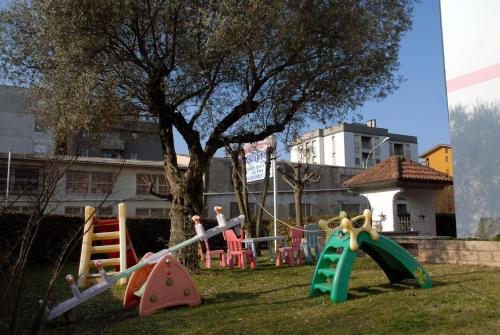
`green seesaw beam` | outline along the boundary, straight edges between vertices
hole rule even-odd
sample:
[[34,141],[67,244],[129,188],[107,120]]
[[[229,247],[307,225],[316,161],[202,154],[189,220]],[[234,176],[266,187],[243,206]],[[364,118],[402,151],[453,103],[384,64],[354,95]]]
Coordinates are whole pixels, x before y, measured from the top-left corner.
[[[349,281],[354,263],[357,256],[358,250],[352,250],[351,236],[341,231],[336,231],[332,237],[328,240],[318,261],[311,283],[309,292],[311,297],[317,296],[323,293],[329,293],[331,302],[336,303],[346,301],[347,299]],[[409,279],[414,278],[420,288],[428,288],[432,287],[432,280],[430,275],[415,259],[409,252],[385,236],[379,235],[374,240],[367,231],[361,231],[357,236],[357,243],[360,249],[370,256],[383,270],[391,283],[399,282],[405,279]]]
[[87,289],[87,290],[80,292],[71,275],[65,276],[73,294],[73,297],[56,306],[49,311],[47,318],[49,320],[61,315],[77,306],[114,286],[118,280],[128,276],[134,272],[141,269],[150,264],[154,264],[165,255],[170,254],[194,243],[200,240],[202,241],[220,233],[228,229],[241,225],[244,221],[243,214],[226,222],[224,215],[219,210],[217,216],[218,226],[205,231],[201,224],[196,224],[195,228],[197,235],[170,248],[162,250],[150,256],[133,266],[119,273],[110,278],[102,267],[99,270],[102,280],[102,282]]

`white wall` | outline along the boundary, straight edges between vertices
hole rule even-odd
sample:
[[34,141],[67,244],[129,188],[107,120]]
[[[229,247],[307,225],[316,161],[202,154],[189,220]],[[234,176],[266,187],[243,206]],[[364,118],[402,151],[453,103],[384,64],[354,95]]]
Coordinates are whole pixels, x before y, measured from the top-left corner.
[[382,213],[386,217],[380,222],[382,226],[382,231],[394,231],[395,216],[396,214],[394,206],[394,198],[402,189],[390,189],[388,190],[380,191],[376,191],[361,193],[361,195],[367,198],[370,204],[372,212],[372,216],[373,220],[380,220],[380,216]]
[[500,21],[498,17],[500,10],[500,0],[441,0],[441,10],[443,45],[451,139],[453,151],[454,184],[456,208],[457,232],[458,237],[492,237],[500,233],[500,208],[499,204],[500,184],[500,100],[500,44],[497,39],[500,34]]
[[[408,200],[408,207],[411,219],[412,229],[419,231],[419,235],[430,236],[436,236],[436,231],[435,208],[434,202],[435,198],[441,190],[419,190],[405,189],[404,193],[400,194]],[[419,216],[424,214],[424,217]]]
[[336,165],[350,167],[355,167],[354,146],[354,134],[350,132],[343,132],[342,135],[342,140],[339,142],[342,144],[342,148],[336,148],[340,149],[339,152],[338,156],[344,158],[343,164],[338,164]]

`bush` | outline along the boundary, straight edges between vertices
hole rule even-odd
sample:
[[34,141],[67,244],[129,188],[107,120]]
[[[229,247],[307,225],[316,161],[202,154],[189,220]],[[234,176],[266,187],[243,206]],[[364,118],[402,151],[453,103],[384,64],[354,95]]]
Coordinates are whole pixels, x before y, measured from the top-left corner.
[[[39,232],[32,248],[29,263],[47,263],[59,255],[66,241],[79,230],[81,234],[84,221],[83,217],[78,217],[54,215],[49,215],[42,219]],[[139,259],[147,252],[157,252],[167,247],[170,230],[170,220],[158,218],[128,218],[126,224]],[[0,254],[5,258],[11,253],[17,252],[23,234],[29,219],[29,215],[16,213],[5,213],[0,215]],[[221,233],[209,239],[210,249],[226,249],[226,244]],[[81,239],[78,240],[69,257],[69,261],[79,262],[81,246]],[[208,229],[217,225],[216,220],[208,220],[203,222],[204,228]]]

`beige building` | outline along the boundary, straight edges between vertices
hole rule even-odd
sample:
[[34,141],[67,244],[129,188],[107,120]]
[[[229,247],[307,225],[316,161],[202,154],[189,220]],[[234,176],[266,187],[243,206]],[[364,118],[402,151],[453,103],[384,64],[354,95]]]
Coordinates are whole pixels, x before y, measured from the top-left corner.
[[[8,202],[11,210],[19,212],[27,212],[41,193],[44,181],[48,179],[46,171],[60,170],[62,176],[57,182],[55,193],[50,202],[49,209],[53,214],[82,215],[84,206],[89,205],[97,207],[101,204],[100,215],[116,215],[116,204],[123,201],[127,202],[127,215],[131,217],[167,217],[170,206],[169,202],[149,194],[147,179],[154,181],[154,190],[158,193],[168,193],[168,186],[163,176],[163,161],[128,160],[88,157],[52,159],[42,154],[23,154],[13,153],[10,174]],[[368,205],[365,199],[350,193],[341,185],[344,181],[359,173],[359,169],[318,165],[312,165],[311,169],[323,176],[318,184],[308,184],[303,193],[303,216],[336,215],[341,209],[352,213],[359,213]],[[217,205],[223,207],[225,215],[233,217],[239,214],[231,180],[231,163],[229,159],[221,158],[214,158],[205,177],[205,200],[207,209],[203,216],[213,217],[211,208]],[[277,187],[278,200],[277,209],[279,218],[295,217],[295,212],[293,189],[278,176]],[[0,153],[0,204],[5,205],[7,178],[7,153]],[[252,213],[260,200],[261,184],[257,182],[250,184],[249,206]],[[271,186],[268,191],[265,207],[272,214],[274,205]],[[188,156],[177,156],[180,167],[188,165]],[[264,215],[265,219],[270,219],[270,215]],[[285,162],[278,162],[280,166]]]
[[[23,154],[13,153],[10,171],[8,203],[13,211],[25,212],[34,207],[34,203],[43,191],[44,180],[49,182],[57,181],[54,195],[50,201],[48,210],[54,214],[83,215],[84,206],[89,205],[97,207],[101,204],[100,215],[117,215],[116,203],[127,201],[127,215],[138,217],[166,217],[170,205],[166,201],[149,194],[148,180],[152,180],[154,184],[154,191],[161,193],[168,193],[168,187],[163,174],[163,162],[159,161],[130,160],[87,157],[81,157],[77,159],[70,157],[54,158],[41,154]],[[0,153],[0,187],[1,191],[0,200],[2,205],[6,204],[7,168],[7,153]],[[179,163],[181,167],[187,165],[187,158],[179,155]],[[53,174],[58,169],[62,176],[58,179]]]

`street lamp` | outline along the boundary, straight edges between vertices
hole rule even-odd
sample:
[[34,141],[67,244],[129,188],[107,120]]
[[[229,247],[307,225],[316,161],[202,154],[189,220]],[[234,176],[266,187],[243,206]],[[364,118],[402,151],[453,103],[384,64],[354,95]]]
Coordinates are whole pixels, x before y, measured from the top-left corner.
[[391,138],[389,137],[385,137],[382,141],[373,147],[369,152],[365,161],[365,170],[366,170],[368,166],[367,166],[369,158],[373,151],[383,143],[388,141]]

